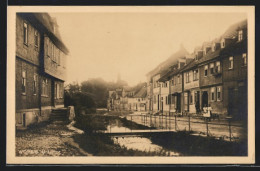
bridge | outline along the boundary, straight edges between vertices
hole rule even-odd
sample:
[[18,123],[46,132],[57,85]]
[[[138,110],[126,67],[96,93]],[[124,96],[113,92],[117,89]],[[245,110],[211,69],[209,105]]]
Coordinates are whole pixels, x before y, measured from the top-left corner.
[[130,131],[118,132],[109,132],[107,131],[102,133],[105,133],[106,135],[113,136],[125,136],[140,135],[147,135],[165,133],[169,133],[178,132],[174,130],[161,130],[155,129],[151,129],[149,130],[134,130]]

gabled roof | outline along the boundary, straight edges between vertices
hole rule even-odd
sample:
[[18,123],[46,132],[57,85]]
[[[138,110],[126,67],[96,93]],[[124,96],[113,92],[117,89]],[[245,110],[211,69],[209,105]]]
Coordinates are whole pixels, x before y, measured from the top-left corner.
[[243,21],[236,23],[230,26],[221,37],[224,38],[233,38],[237,36],[237,32],[239,29],[243,29],[247,28],[247,20],[243,20]]
[[247,20],[243,20],[243,21],[237,23],[230,26],[227,30],[220,38],[217,38],[213,41],[220,42],[218,41],[222,38],[226,38],[231,39],[231,40],[230,44],[226,46],[226,47],[222,49],[220,48],[212,52],[212,49],[204,56],[198,61],[198,64],[201,64],[206,62],[209,61],[213,60],[218,57],[224,52],[221,51],[230,51],[230,48],[234,46],[233,45],[237,43],[237,40],[235,39],[237,36],[237,32],[239,29],[243,29],[247,28]]
[[222,49],[220,48],[218,49],[213,52],[212,51],[211,49],[205,56],[204,56],[200,59],[199,59],[197,63],[200,64],[204,63],[204,62],[212,60],[218,57],[219,57],[220,53]]
[[182,58],[186,56],[188,53],[188,51],[181,45],[179,50],[169,57],[168,59],[161,63],[155,68],[151,71],[146,74],[146,75],[150,75],[153,76],[160,73],[160,74],[164,75],[165,73],[169,71],[169,67],[177,63],[178,58]]
[[145,86],[141,88],[134,96],[136,98],[145,98],[147,95],[147,90]]

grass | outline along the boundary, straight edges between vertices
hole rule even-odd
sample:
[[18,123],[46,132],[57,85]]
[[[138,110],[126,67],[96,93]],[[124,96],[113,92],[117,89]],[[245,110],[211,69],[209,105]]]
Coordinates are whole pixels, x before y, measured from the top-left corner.
[[220,140],[218,140],[212,137],[203,137],[191,135],[188,132],[182,131],[175,133],[166,133],[154,134],[151,138],[151,139],[153,143],[164,147],[167,149],[175,151],[185,156],[246,156],[247,154],[247,143],[246,141],[238,142],[232,142]]

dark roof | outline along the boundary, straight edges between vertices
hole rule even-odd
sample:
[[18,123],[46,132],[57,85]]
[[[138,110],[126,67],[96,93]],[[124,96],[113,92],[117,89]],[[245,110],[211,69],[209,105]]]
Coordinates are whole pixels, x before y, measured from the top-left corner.
[[[212,53],[212,49],[204,56],[198,61],[198,64],[201,64],[206,62],[209,61],[213,60],[219,57],[224,51],[225,53],[229,51],[230,53],[231,49],[230,48],[234,47],[235,44],[240,44],[242,43],[238,43],[236,38],[237,36],[237,31],[240,29],[246,29],[247,27],[247,20],[242,20],[244,21],[239,22],[235,24],[234,24],[228,28],[226,32],[220,37],[225,38],[227,38],[232,40],[226,47],[222,49],[220,48],[213,52]],[[216,38],[215,41],[217,42],[221,39]],[[244,39],[243,41],[245,41]]]
[[243,20],[243,21],[236,23],[230,26],[221,37],[224,38],[233,38],[237,36],[237,31],[240,29],[246,29],[247,27],[247,20]]
[[141,88],[134,96],[136,98],[145,98],[147,95],[147,90],[145,86]]
[[175,64],[176,63],[177,63],[178,58],[185,58],[185,57],[188,53],[188,51],[181,45],[179,50],[169,57],[168,59],[161,63],[155,68],[151,71],[146,74],[146,75],[150,75],[153,76],[160,73],[161,74],[163,75],[164,74],[169,71],[169,67]]
[[212,60],[218,57],[219,57],[220,53],[222,49],[220,48],[218,49],[213,52],[212,51],[211,49],[205,56],[204,56],[200,59],[199,59],[197,63],[200,64],[204,63],[204,62]]
[[191,61],[180,70],[180,72],[186,71],[192,69],[198,65],[199,61],[195,59],[194,59]]

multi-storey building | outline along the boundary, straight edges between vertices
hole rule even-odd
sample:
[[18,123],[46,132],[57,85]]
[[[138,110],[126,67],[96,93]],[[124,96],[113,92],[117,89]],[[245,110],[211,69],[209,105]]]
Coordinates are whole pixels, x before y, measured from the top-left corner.
[[184,112],[184,108],[182,107],[184,102],[183,99],[184,99],[183,90],[183,84],[184,86],[183,79],[183,75],[181,71],[187,64],[191,62],[192,58],[190,58],[190,55],[186,54],[184,57],[178,58],[177,63],[171,67],[171,70],[166,74],[160,78],[159,82],[169,83],[168,94],[165,100],[165,104],[166,103],[168,107],[166,111],[163,111],[164,114],[177,113],[182,113]]
[[248,95],[247,91],[247,68],[248,60],[247,45],[248,47],[247,40],[247,22],[246,20],[229,27],[231,28],[224,34],[228,37],[233,37],[232,41],[229,46],[226,47],[222,52],[221,57],[222,55],[223,71],[222,75],[223,79],[223,105],[229,115],[233,116],[234,118],[238,119],[247,120],[247,106],[248,102],[247,95]]
[[62,107],[64,107],[63,93],[66,67],[66,59],[68,54],[68,50],[61,40],[58,30],[58,26],[55,20],[54,20],[46,13],[17,13],[16,18],[16,86],[16,124],[17,128],[25,128],[29,125],[35,123],[49,119],[50,114],[52,109]]
[[[245,119],[247,116],[247,21],[242,21],[230,27],[221,37],[209,42],[203,43],[202,47],[197,47],[192,55],[193,60],[186,60],[185,62],[179,61],[170,67],[170,71],[163,75],[161,74],[157,82],[163,82],[163,85],[169,84],[169,95],[166,103],[170,104],[168,110],[175,113],[198,113],[203,110],[204,107],[212,107],[212,113],[224,116],[229,115],[239,119]],[[155,100],[162,96],[166,98],[160,89],[158,97]],[[155,104],[158,105],[158,110],[163,110],[158,103]],[[165,109],[162,103],[161,105]]]
[[[157,113],[161,113],[166,115],[170,113],[170,111],[174,109],[175,112],[175,107],[171,108],[171,103],[169,95],[171,91],[171,82],[170,80],[166,78],[172,71],[174,69],[179,67],[180,68],[184,66],[185,64],[189,59],[190,58],[187,58],[188,53],[185,48],[182,45],[181,48],[169,58],[165,61],[159,65],[153,70],[147,74],[148,82],[150,85],[151,90],[150,90],[149,94],[150,98],[150,103],[152,104],[150,109],[150,113],[156,114]],[[179,76],[179,81],[181,81],[181,76]],[[176,68],[171,66],[176,65]]]

